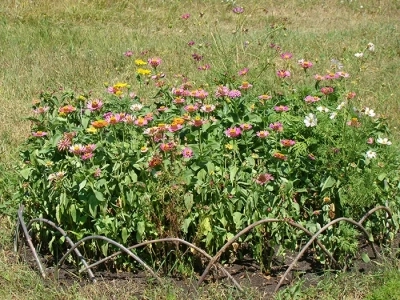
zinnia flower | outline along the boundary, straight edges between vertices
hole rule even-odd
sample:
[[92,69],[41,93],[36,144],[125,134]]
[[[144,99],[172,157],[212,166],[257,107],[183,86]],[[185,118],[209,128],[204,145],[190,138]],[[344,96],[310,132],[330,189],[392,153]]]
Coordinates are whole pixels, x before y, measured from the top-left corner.
[[148,64],[152,66],[153,68],[157,68],[161,63],[162,62],[161,58],[155,57],[153,58],[148,59]]
[[389,139],[388,141],[388,138],[383,138],[379,137],[377,140],[377,143],[384,145],[392,145],[392,143]]
[[243,123],[245,124],[241,124],[240,127],[243,131],[246,131],[251,129],[252,127],[252,125],[247,123]]
[[290,107],[281,105],[279,106],[275,106],[274,109],[276,112],[285,112],[289,110],[289,108]]
[[232,128],[228,128],[225,132],[226,136],[231,138],[235,138],[241,135],[241,129],[238,127],[230,127]]
[[304,122],[307,128],[308,127],[313,127],[317,126],[317,119],[315,115],[311,113],[305,117]]
[[238,98],[241,97],[241,92],[238,90],[232,90],[228,92],[228,97],[232,99]]
[[147,76],[145,75],[150,75],[151,73],[151,71],[147,69],[140,68],[138,69],[137,70],[137,74]]
[[32,135],[35,137],[43,137],[48,135],[48,133],[43,131],[39,131],[35,132],[32,132]]
[[48,111],[49,109],[49,107],[47,106],[43,107],[40,107],[36,108],[33,112],[36,114],[42,114]]
[[181,153],[184,158],[191,158],[193,155],[193,150],[191,148],[187,147],[185,147],[182,151]]
[[270,181],[274,180],[274,178],[271,174],[267,173],[263,173],[265,174],[260,174],[255,180],[256,183],[260,185],[263,185],[269,182]]
[[269,125],[269,129],[270,127],[273,131],[282,132],[283,130],[283,128],[282,123],[278,122],[274,122],[276,123],[272,123]]
[[293,53],[287,52],[283,53],[280,55],[281,58],[286,60],[291,59],[293,55],[291,54]]
[[250,89],[253,85],[246,81],[247,82],[242,82],[242,85],[238,87],[240,88],[238,89],[245,90]]
[[70,105],[65,105],[67,106],[64,106],[60,108],[59,107],[59,112],[65,114],[71,113],[77,110],[76,109],[74,106]]
[[283,145],[285,147],[290,147],[295,145],[297,143],[294,140],[284,139],[280,141],[281,145]]
[[278,70],[276,73],[279,78],[286,78],[291,76],[291,73],[287,70]]
[[287,160],[287,156],[279,152],[277,152],[273,154],[273,158],[274,157],[280,160]]
[[313,65],[313,63],[309,61],[305,61],[304,59],[300,59],[302,60],[298,60],[298,64],[304,69],[308,69],[312,67]]
[[130,108],[132,111],[140,111],[143,107],[143,105],[141,104],[134,103],[136,104],[132,104]]
[[205,104],[207,105],[204,105],[199,109],[204,112],[209,113],[215,110],[216,106],[215,108],[215,105]]
[[98,121],[93,121],[91,124],[93,127],[97,129],[100,128],[106,127],[109,123],[105,120],[96,120]]
[[249,71],[249,69],[248,68],[244,68],[237,73],[239,74],[237,75],[242,76],[246,75]]
[[255,134],[260,138],[264,138],[268,137],[270,133],[268,131],[264,130],[265,131],[259,131]]
[[91,111],[93,111],[100,110],[103,105],[103,102],[102,101],[98,99],[96,99],[89,101],[87,104],[87,108]]
[[372,159],[377,157],[377,153],[371,150],[368,150],[365,155],[366,155],[367,158]]

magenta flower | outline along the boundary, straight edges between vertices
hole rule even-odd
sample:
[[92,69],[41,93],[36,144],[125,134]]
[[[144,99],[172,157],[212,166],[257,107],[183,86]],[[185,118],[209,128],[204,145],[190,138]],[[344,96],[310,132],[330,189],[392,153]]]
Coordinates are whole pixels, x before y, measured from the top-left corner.
[[106,120],[108,124],[116,124],[123,121],[123,119],[120,114],[113,114],[108,116],[104,119]]
[[247,123],[243,123],[245,124],[241,124],[240,127],[243,131],[246,131],[251,129],[252,127],[252,125]]
[[146,126],[148,123],[147,119],[143,118],[144,117],[140,117],[134,121],[134,124],[140,127]]
[[218,98],[228,96],[229,92],[229,88],[225,86],[219,86],[215,94],[215,97]]
[[189,41],[188,44],[188,46],[192,46],[196,43],[193,41]]
[[228,92],[228,97],[232,99],[238,98],[241,97],[241,92],[238,90],[232,90]]
[[297,143],[294,140],[284,139],[280,141],[281,145],[285,147],[290,147],[295,145]]
[[282,132],[283,131],[283,127],[282,123],[278,122],[274,122],[276,123],[272,123],[269,125],[269,129],[270,128],[274,131],[278,132]]
[[291,73],[287,70],[278,70],[276,73],[279,78],[286,78],[291,76]]
[[321,100],[320,99],[320,98],[316,96],[313,96],[309,95],[305,97],[304,100],[306,103],[311,104],[309,103],[314,103]]
[[336,79],[340,77],[338,73],[330,73],[326,75],[325,76],[324,78],[328,80],[331,80]]
[[190,104],[186,106],[185,105],[184,110],[187,112],[192,113],[198,110],[198,107],[199,106]]
[[64,151],[68,149],[69,149],[72,144],[71,139],[65,138],[61,139],[57,144],[57,148],[59,152]]
[[188,159],[192,157],[193,155],[193,150],[191,148],[187,147],[185,147],[182,151],[181,153],[184,158],[188,158]]
[[158,110],[156,111],[160,112],[164,112],[168,110],[168,107],[164,106],[162,106],[156,109]]
[[94,155],[92,152],[87,152],[89,153],[83,153],[85,154],[81,155],[81,159],[83,160],[87,160],[92,158]]
[[204,99],[208,96],[208,92],[204,91],[206,90],[200,89],[198,89],[194,91],[191,94],[194,98],[201,99],[203,100]]
[[323,87],[319,90],[325,95],[328,95],[333,93],[334,92],[334,88],[330,86],[325,86],[327,87]]
[[267,173],[263,173],[265,174],[260,174],[255,180],[256,183],[260,185],[263,185],[269,182],[270,181],[274,180],[274,178],[271,174]]
[[283,53],[280,55],[281,58],[286,60],[291,59],[293,55],[291,54],[293,53],[287,52]]
[[228,128],[225,132],[226,136],[231,138],[235,138],[241,135],[241,129],[238,127],[230,127],[232,128]]
[[96,144],[89,144],[85,146],[84,145],[83,153],[87,153],[92,152],[96,149]]
[[285,112],[289,110],[289,108],[290,107],[281,105],[279,106],[275,106],[274,109],[276,112]]
[[244,68],[238,72],[238,74],[239,76],[243,76],[247,74],[249,71],[250,70],[246,67],[247,68]]
[[153,68],[157,68],[162,62],[161,58],[157,57],[153,57],[155,58],[149,58],[148,60],[148,64],[152,66]]
[[182,19],[186,20],[190,18],[190,14],[188,13],[186,13],[182,15],[181,18]]
[[264,138],[268,137],[270,133],[268,131],[264,130],[263,131],[259,131],[255,134],[260,138]]
[[35,132],[32,132],[32,135],[35,137],[43,137],[48,135],[48,133],[43,131],[39,131]]
[[346,97],[348,100],[353,99],[356,95],[356,93],[354,92],[349,92],[346,96]]
[[242,7],[237,6],[239,7],[234,7],[232,11],[237,14],[240,14],[244,12],[244,8]]
[[180,124],[172,123],[172,124],[167,126],[168,130],[168,131],[173,132],[175,132],[183,128],[184,127]]
[[130,50],[126,51],[124,54],[124,56],[129,57],[131,57],[133,54],[134,53]]
[[177,97],[173,100],[173,103],[178,105],[183,104],[185,103],[185,99],[182,97],[179,96]]
[[94,111],[99,110],[102,108],[103,104],[103,102],[99,99],[95,99],[93,100],[92,100],[87,103],[87,107],[90,111]]

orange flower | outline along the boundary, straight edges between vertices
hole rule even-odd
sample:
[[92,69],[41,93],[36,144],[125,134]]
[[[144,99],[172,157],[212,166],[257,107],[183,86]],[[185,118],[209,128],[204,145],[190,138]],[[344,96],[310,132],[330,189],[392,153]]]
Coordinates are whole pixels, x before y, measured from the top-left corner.
[[105,120],[97,120],[99,121],[95,121],[90,124],[93,126],[93,127],[99,129],[97,128],[102,128],[107,126],[108,124],[109,123]]

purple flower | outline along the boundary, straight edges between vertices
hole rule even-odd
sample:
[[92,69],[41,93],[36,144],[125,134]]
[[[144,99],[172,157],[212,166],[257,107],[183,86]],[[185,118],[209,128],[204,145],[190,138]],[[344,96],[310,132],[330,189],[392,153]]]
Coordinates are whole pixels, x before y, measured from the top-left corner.
[[241,97],[241,92],[238,90],[232,90],[228,92],[228,97],[232,99],[238,98]]
[[237,6],[239,7],[234,7],[232,11],[237,14],[240,14],[244,12],[244,8],[242,7]]
[[191,148],[187,147],[185,147],[182,151],[182,153],[181,151],[183,157],[186,158],[191,158],[193,155],[193,150]]

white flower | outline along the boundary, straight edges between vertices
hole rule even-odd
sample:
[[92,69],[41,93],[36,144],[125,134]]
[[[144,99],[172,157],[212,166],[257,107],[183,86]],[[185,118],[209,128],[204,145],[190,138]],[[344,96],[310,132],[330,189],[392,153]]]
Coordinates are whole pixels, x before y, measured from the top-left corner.
[[133,111],[140,111],[142,109],[143,105],[141,104],[134,104],[129,108]]
[[334,113],[331,113],[329,118],[333,120],[334,119],[336,118],[337,114],[337,112],[332,112]]
[[365,107],[364,112],[364,114],[369,116],[371,117],[375,117],[376,113],[374,112],[375,111],[367,107]]
[[305,117],[304,122],[307,128],[308,127],[313,127],[317,125],[317,119],[315,115],[311,113]]
[[369,44],[368,42],[367,48],[369,51],[374,52],[375,50],[375,45],[374,44],[370,42]]
[[364,54],[362,53],[364,52],[359,52],[361,53],[355,53],[354,56],[358,58],[362,58]]
[[341,70],[343,68],[343,64],[338,60],[333,58],[332,60],[331,58],[331,62],[333,65],[334,66],[338,69]]
[[336,109],[339,110],[340,110],[347,104],[345,102],[341,102]]
[[380,136],[377,140],[377,143],[384,145],[390,145],[393,143],[389,140],[387,139],[389,138],[380,138]]
[[319,112],[325,112],[325,113],[329,112],[329,109],[326,107],[322,106],[318,106],[317,109]]
[[377,157],[377,153],[371,150],[368,150],[366,153],[366,157],[370,159],[376,158]]

